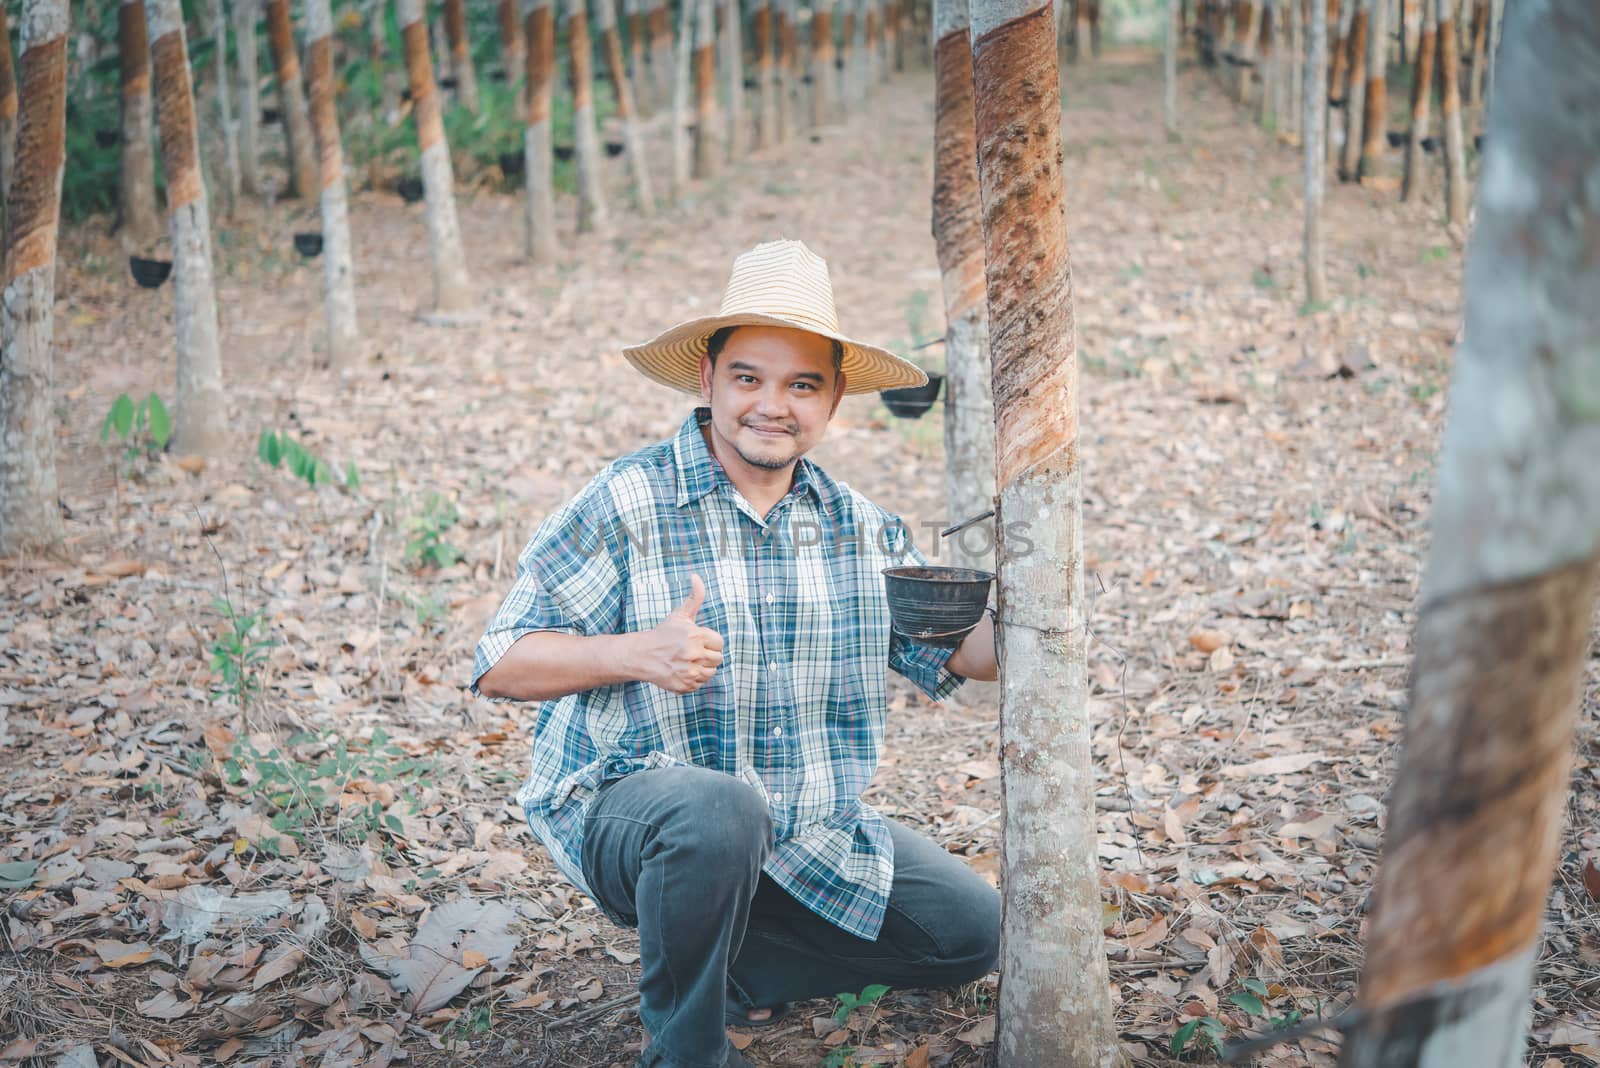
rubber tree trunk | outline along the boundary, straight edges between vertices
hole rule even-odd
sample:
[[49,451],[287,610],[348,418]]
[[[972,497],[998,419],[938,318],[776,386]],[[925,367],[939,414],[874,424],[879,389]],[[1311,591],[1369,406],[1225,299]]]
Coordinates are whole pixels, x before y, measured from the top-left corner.
[[775,68],[775,143],[784,143],[793,135],[795,124],[795,25],[790,15],[790,0],[769,0],[776,53]]
[[212,19],[214,27],[214,49],[217,67],[215,91],[224,146],[224,169],[226,184],[225,217],[231,219],[236,213],[242,186],[238,138],[238,126],[233,117],[227,63],[227,39],[228,21],[223,0],[211,0]]
[[772,5],[768,0],[755,0],[753,18],[757,52],[758,107],[757,128],[757,147],[765,148],[775,143],[777,122],[777,96],[775,82],[774,27]]
[[1261,77],[1257,121],[1260,126],[1268,130],[1276,130],[1279,124],[1278,113],[1275,109],[1280,80],[1281,51],[1278,47],[1278,30],[1281,22],[1277,0],[1261,0],[1261,13],[1257,45],[1257,70]]
[[573,101],[574,161],[578,197],[577,232],[604,234],[609,231],[609,216],[602,183],[602,151],[598,135],[593,95],[592,45],[584,0],[566,0],[566,8],[569,55],[569,78]]
[[1388,113],[1386,71],[1390,40],[1388,22],[1389,0],[1374,0],[1369,18],[1363,127],[1364,137],[1359,167],[1359,178],[1372,178],[1382,174],[1384,155],[1387,149]]
[[881,60],[881,22],[879,14],[880,0],[862,0],[865,7],[863,36],[864,40],[864,51],[862,65],[864,87],[872,87],[882,80],[885,66]]
[[680,3],[677,43],[673,58],[671,149],[672,157],[672,195],[674,202],[681,203],[687,192],[691,174],[692,152],[689,129],[691,109],[691,62],[695,54],[694,38],[695,14],[698,4],[695,0],[684,0]]
[[1323,220],[1326,153],[1324,142],[1325,138],[1328,50],[1328,23],[1327,0],[1310,0],[1308,48],[1305,74],[1303,147],[1304,157],[1304,227],[1303,250],[1307,305],[1314,308],[1326,305],[1328,298],[1326,278]]
[[442,122],[440,102],[435,83],[422,0],[397,0],[396,9],[403,42],[425,197],[425,213],[433,278],[433,311],[447,313],[463,310],[471,304],[471,290],[463,253],[454,197],[452,164]]
[[836,106],[834,90],[834,65],[836,56],[832,23],[835,0],[814,0],[811,23],[811,125],[820,126],[833,121]]
[[650,117],[656,106],[653,79],[648,68],[648,52],[645,25],[645,14],[642,8],[642,0],[624,0],[624,19],[626,23],[629,79],[635,113],[642,119]]
[[1454,22],[1455,0],[1434,0],[1437,5],[1437,38],[1439,45],[1438,63],[1441,86],[1441,123],[1444,143],[1446,219],[1449,224],[1465,224],[1468,210],[1468,189],[1464,137],[1459,88],[1459,46]]
[[[1001,704],[1002,830],[1001,884],[1004,889],[998,1020],[995,1047],[1000,1068],[1103,1068],[1117,1052],[1109,999],[1092,795],[1094,776],[1088,715],[1074,325],[1062,167],[1061,110],[1053,18],[1049,0],[982,0],[971,7],[975,111],[996,417]],[[1012,546],[1007,523],[1029,523],[1029,552]]]
[[336,77],[333,64],[332,34],[333,26],[329,0],[306,0],[306,50],[311,119],[318,148],[321,181],[320,204],[323,243],[324,291],[328,329],[327,345],[322,364],[340,369],[356,366],[361,360],[361,342],[355,302],[353,261],[348,216],[348,205],[341,139],[335,103]]
[[838,98],[842,104],[842,111],[853,113],[858,100],[856,74],[856,15],[855,8],[858,0],[838,0],[842,11],[841,20],[840,51],[836,65],[839,81]]
[[1488,0],[1477,0],[1473,5],[1469,39],[1469,54],[1471,62],[1471,75],[1466,86],[1464,103],[1473,106],[1481,106],[1487,53],[1488,24],[1490,17],[1490,5]]
[[558,256],[553,175],[552,129],[553,95],[557,67],[555,17],[551,0],[522,0],[522,12],[526,42],[526,123],[524,140],[525,158],[526,228],[525,247],[528,258],[535,263],[554,263]]
[[1177,86],[1177,57],[1179,30],[1178,21],[1183,0],[1166,0],[1165,30],[1163,44],[1163,117],[1165,130],[1169,138],[1177,137],[1178,131]]
[[14,173],[16,132],[19,105],[5,4],[0,2],[0,235],[8,234],[7,203]]
[[670,6],[663,0],[640,0],[649,5],[646,14],[646,27],[649,41],[650,57],[649,67],[652,73],[654,97],[658,108],[665,108],[672,99],[676,84],[675,72],[677,63],[671,19]]
[[479,109],[479,97],[469,29],[467,21],[465,0],[444,0],[444,25],[452,75],[456,80],[456,100],[469,112],[476,114]]
[[195,109],[183,19],[179,0],[148,0],[146,12],[154,69],[157,110],[173,257],[177,362],[177,393],[173,438],[175,452],[215,455],[225,447],[227,424],[222,378],[207,197],[200,168]]
[[744,78],[742,54],[742,13],[741,0],[718,0],[723,16],[720,44],[728,115],[727,157],[730,161],[740,159],[747,151],[744,104]]
[[526,92],[524,88],[525,61],[526,49],[518,0],[498,0],[497,19],[501,48],[501,65],[506,85],[511,89],[515,117],[526,121]]
[[1348,51],[1347,38],[1353,26],[1353,15],[1359,0],[1330,0],[1330,28],[1329,51],[1330,71],[1327,91],[1331,109],[1343,106],[1342,96],[1345,86]]
[[693,58],[696,105],[696,117],[693,162],[693,177],[703,179],[714,176],[720,168],[721,158],[719,122],[717,111],[714,60],[715,34],[715,17],[714,0],[684,0],[696,7],[695,45]]
[[259,11],[259,0],[234,0],[231,12],[237,60],[238,114],[238,140],[241,193],[250,196],[259,196],[263,189],[260,173],[259,127],[260,123],[259,64],[256,43],[256,27]]
[[1367,76],[1366,72],[1371,0],[1359,0],[1360,5],[1355,14],[1347,42],[1348,55],[1344,96],[1344,140],[1341,148],[1340,177],[1342,181],[1354,180],[1358,175],[1361,150]]
[[318,187],[318,172],[299,62],[295,51],[288,0],[266,0],[265,9],[268,41],[279,91],[280,117],[284,127],[290,161],[289,195],[309,199]]
[[1304,96],[1305,10],[1302,0],[1289,0],[1287,6],[1289,18],[1289,40],[1288,44],[1289,66],[1287,82],[1288,97],[1286,119],[1287,128],[1297,136],[1304,137],[1303,116]]
[[163,228],[157,204],[154,174],[154,140],[149,47],[143,0],[122,0],[118,10],[118,40],[120,69],[121,113],[119,203],[119,227],[133,247],[146,248],[158,240]]
[[1437,46],[1437,12],[1432,4],[1424,1],[1421,31],[1418,38],[1412,88],[1410,121],[1405,155],[1400,199],[1405,203],[1426,190],[1425,160],[1422,143],[1428,132],[1434,76],[1434,63]]
[[634,182],[638,211],[648,217],[655,212],[655,197],[637,114],[633,101],[631,84],[626,71],[623,50],[615,15],[614,0],[595,0],[595,25],[600,34],[608,71],[615,93],[617,118],[622,123],[624,144]]
[[901,7],[898,0],[890,0],[884,6],[883,34],[884,38],[885,78],[892,72],[901,72],[904,68],[903,36],[901,32]]
[[1087,19],[1091,57],[1098,57],[1101,52],[1101,13],[1099,0],[1085,0],[1084,6]]
[[[16,126],[15,169],[8,192],[10,215],[4,251],[3,291],[0,295],[0,434],[0,556],[9,557],[60,549],[64,535],[57,495],[56,430],[53,389],[53,320],[55,264],[65,141],[68,6],[65,0],[24,0],[20,24],[21,109]],[[13,104],[18,99],[10,65],[9,35],[1,37]]]
[[1600,563],[1600,466],[1594,462],[1600,422],[1594,383],[1600,382],[1600,265],[1593,252],[1600,214],[1593,187],[1600,162],[1595,116],[1600,94],[1600,10],[1587,0],[1509,5],[1498,88],[1491,97],[1482,189],[1464,271],[1465,324],[1452,376],[1420,603],[1404,748],[1391,798],[1383,859],[1367,927],[1367,950],[1358,1000],[1364,1019],[1344,1041],[1341,1065],[1510,1066],[1524,1064],[1529,997],[1544,910],[1557,859]]
[[[932,227],[940,266],[946,322],[945,436],[947,509],[951,524],[994,507],[994,420],[984,266],[984,240],[978,176],[971,45],[967,0],[934,0],[936,109]],[[993,552],[969,553],[959,538],[949,539],[953,565],[993,570]]]
[[1259,53],[1258,45],[1261,23],[1261,2],[1257,0],[1246,0],[1238,16],[1238,45],[1236,53],[1240,60],[1236,88],[1236,96],[1240,103],[1245,104],[1249,101]]

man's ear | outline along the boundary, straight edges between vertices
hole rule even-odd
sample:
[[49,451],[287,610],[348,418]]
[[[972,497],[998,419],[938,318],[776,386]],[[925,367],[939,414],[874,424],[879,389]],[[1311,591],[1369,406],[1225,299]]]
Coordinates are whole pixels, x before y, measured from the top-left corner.
[[701,400],[708,405],[711,399],[711,390],[714,371],[714,365],[709,355],[702,355],[700,362],[700,374]]
[[847,378],[841,369],[836,375],[835,393],[829,417],[830,419],[834,417],[845,393]]

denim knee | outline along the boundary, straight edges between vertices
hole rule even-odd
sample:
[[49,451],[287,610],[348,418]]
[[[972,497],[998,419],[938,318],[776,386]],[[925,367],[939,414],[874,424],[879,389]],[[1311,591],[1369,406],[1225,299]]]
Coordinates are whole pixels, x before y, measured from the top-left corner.
[[662,828],[671,835],[674,849],[690,853],[709,865],[755,859],[757,866],[764,863],[773,848],[774,828],[765,800],[757,791],[732,775],[701,768],[675,768],[663,774],[664,784],[670,787]]

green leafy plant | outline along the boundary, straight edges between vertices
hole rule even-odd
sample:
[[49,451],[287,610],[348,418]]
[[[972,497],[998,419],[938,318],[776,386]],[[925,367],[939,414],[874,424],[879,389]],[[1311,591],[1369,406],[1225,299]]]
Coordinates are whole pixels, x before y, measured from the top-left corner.
[[842,1026],[852,1011],[868,1006],[882,998],[891,989],[888,985],[874,984],[866,987],[860,994],[842,993],[836,994],[839,1005],[834,1014],[834,1021]]
[[1209,1046],[1212,1052],[1220,1055],[1224,1049],[1226,1033],[1226,1024],[1214,1017],[1206,1016],[1190,1020],[1177,1029],[1170,1042],[1170,1052],[1174,1055],[1181,1055],[1192,1047],[1197,1050]]
[[101,443],[109,443],[114,435],[124,451],[124,458],[131,462],[141,457],[152,456],[166,447],[171,431],[170,415],[158,394],[152,392],[136,404],[127,393],[119,394],[112,404],[102,424]]
[[1450,252],[1449,247],[1442,245],[1433,245],[1421,251],[1420,256],[1421,263],[1426,264],[1444,261],[1449,258]]
[[1276,287],[1276,282],[1269,270],[1258,268],[1252,272],[1251,280],[1256,289],[1271,290]]
[[[258,458],[275,468],[284,467],[295,477],[304,481],[313,488],[323,484],[336,484],[341,481],[331,465],[285,433],[263,429],[258,440]],[[359,474],[352,462],[346,462],[342,483],[351,490],[360,486]]]
[[210,669],[220,677],[220,682],[212,691],[213,699],[229,699],[243,711],[260,690],[259,668],[268,655],[268,651],[280,643],[263,636],[265,622],[262,612],[240,614],[229,600],[220,597],[213,600],[214,607],[227,624],[227,629],[211,643]]
[[457,562],[462,554],[456,548],[444,540],[444,535],[460,521],[459,512],[453,502],[437,492],[429,491],[421,511],[407,520],[409,536],[406,548],[406,559],[418,568],[446,568]]

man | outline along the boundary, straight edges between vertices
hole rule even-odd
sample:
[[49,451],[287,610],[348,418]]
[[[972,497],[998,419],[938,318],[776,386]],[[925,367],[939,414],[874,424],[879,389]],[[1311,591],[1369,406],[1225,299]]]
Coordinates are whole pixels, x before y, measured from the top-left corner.
[[988,616],[954,651],[916,644],[891,631],[881,568],[924,561],[899,520],[805,459],[847,393],[922,384],[926,377],[912,363],[839,334],[826,264],[797,241],[760,245],[736,260],[719,315],[683,324],[624,354],[645,375],[704,401],[674,437],[617,460],[539,527],[520,559],[516,582],[477,648],[473,686],[483,696],[540,701],[530,779],[519,796],[530,825],[564,874],[618,923],[639,928],[641,1016],[648,1037],[639,1065],[698,1068],[748,1064],[727,1039],[724,1025],[771,1026],[798,1000],[869,986],[947,986],[980,978],[995,965],[999,933],[999,895],[961,861],[911,829],[886,820],[859,800],[876,770],[886,712],[885,667],[892,667],[937,699],[969,677],[996,678],[993,627]]

